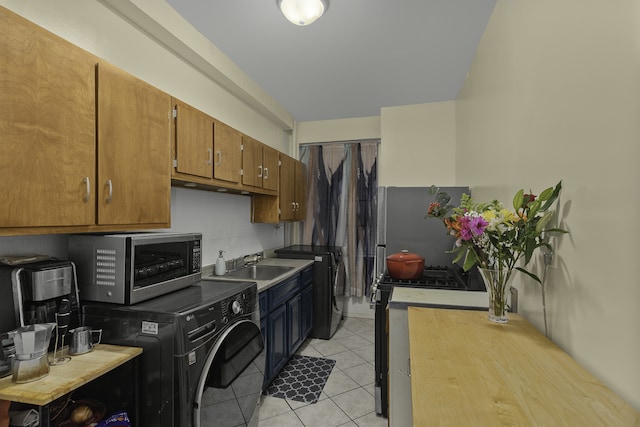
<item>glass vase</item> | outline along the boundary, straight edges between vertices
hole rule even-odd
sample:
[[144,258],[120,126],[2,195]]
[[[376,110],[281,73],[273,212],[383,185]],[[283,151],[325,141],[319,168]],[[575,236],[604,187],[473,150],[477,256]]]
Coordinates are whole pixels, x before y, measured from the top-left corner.
[[489,301],[488,317],[490,321],[497,323],[508,323],[507,310],[507,297],[510,292],[512,271],[505,268],[491,269],[482,268],[478,267],[480,273],[488,293]]

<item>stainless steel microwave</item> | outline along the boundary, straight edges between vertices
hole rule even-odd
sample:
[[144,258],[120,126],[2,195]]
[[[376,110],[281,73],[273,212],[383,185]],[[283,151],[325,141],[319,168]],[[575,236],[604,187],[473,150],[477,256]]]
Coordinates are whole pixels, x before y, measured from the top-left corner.
[[73,235],[69,236],[69,259],[76,264],[80,300],[131,305],[184,288],[200,280],[201,276],[201,234],[157,233],[126,233],[128,234]]

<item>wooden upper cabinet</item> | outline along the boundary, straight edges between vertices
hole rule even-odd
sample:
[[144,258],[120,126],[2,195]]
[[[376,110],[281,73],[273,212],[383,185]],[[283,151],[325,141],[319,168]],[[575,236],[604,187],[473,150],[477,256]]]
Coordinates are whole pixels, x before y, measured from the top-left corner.
[[97,58],[6,9],[0,7],[0,169],[2,176],[0,183],[2,198],[0,205],[0,228],[81,225],[93,224],[95,216],[95,87],[94,67]]
[[198,110],[174,98],[175,134],[176,156],[176,172],[207,178],[213,178],[214,142],[214,122],[213,118]]
[[285,221],[291,221],[295,219],[295,166],[296,160],[289,156],[281,154],[280,159],[281,164],[280,175],[281,180],[280,185],[279,200],[280,220]]
[[258,223],[277,223],[281,221],[300,221],[305,219],[306,213],[306,169],[303,163],[287,155],[280,153],[279,158],[280,165],[279,170],[279,190],[277,196],[262,194],[257,194],[253,196],[252,203],[252,221]]
[[262,159],[262,170],[263,174],[262,187],[267,190],[278,191],[279,187],[279,152],[269,146],[263,145],[262,150],[263,150]]
[[219,121],[214,120],[214,136],[213,140],[214,150],[213,163],[214,161],[214,178],[216,179],[235,183],[239,183],[241,179],[242,159],[242,148],[243,138],[242,133],[231,127]]
[[111,65],[101,62],[98,66],[97,78],[98,118],[98,181],[96,186],[98,193],[98,224],[155,224],[168,225],[170,221],[171,167],[171,96]]
[[289,156],[280,155],[281,167],[281,172],[280,194],[280,219],[283,221],[295,221],[304,220],[306,213],[306,182],[305,165],[301,162]]
[[243,134],[242,163],[242,184],[247,186],[258,187],[262,188],[262,178],[263,174],[262,167],[262,144],[258,141]]
[[299,161],[295,161],[295,188],[294,193],[295,195],[294,200],[296,204],[296,207],[294,220],[304,220],[306,216],[307,182],[306,171],[306,165]]
[[243,171],[242,178],[242,184],[248,186],[256,187],[277,192],[279,185],[279,152],[276,150],[250,137],[243,135],[242,167]]

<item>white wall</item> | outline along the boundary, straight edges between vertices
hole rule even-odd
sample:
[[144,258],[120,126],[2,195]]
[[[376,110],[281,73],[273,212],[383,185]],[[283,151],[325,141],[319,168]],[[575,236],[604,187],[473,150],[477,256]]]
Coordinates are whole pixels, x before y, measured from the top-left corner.
[[455,156],[455,101],[382,108],[381,113],[381,140],[379,164],[379,183],[383,186],[428,186],[432,185],[447,186],[455,184],[456,161]]
[[[289,134],[271,120],[171,52],[98,1],[61,0],[53,2],[46,0],[0,0],[1,5],[141,79],[279,150],[287,153]],[[283,231],[276,232],[274,225],[250,224],[250,197],[172,188],[172,231],[203,232],[203,265],[213,263],[219,249],[227,250],[226,258],[283,246]],[[43,253],[66,258],[67,236],[46,236],[0,237],[0,255],[34,253]],[[153,11],[172,15],[165,2],[156,2]],[[251,87],[248,77],[241,74],[233,77]]]
[[[640,308],[640,288],[635,267],[640,254],[637,243],[639,227],[635,217],[640,210],[640,198],[636,197],[640,174],[638,166],[640,141],[640,3],[635,0],[609,2],[590,0],[498,0],[457,103],[457,182],[471,183],[473,196],[485,199],[496,197],[509,204],[515,190],[522,187],[536,191],[563,180],[559,222],[572,233],[557,240],[556,268],[549,269],[547,301],[550,336],[563,349],[633,406],[640,411]],[[532,282],[519,283],[521,313],[543,330],[540,288]]]

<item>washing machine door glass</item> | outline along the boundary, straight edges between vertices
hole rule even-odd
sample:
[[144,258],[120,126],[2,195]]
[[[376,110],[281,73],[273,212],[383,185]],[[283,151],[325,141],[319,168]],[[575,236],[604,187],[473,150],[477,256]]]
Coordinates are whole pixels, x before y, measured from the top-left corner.
[[258,325],[250,320],[242,320],[230,326],[219,338],[207,356],[203,371],[198,383],[194,404],[194,426],[231,426],[258,425],[257,407],[263,385],[265,361],[264,341]]

